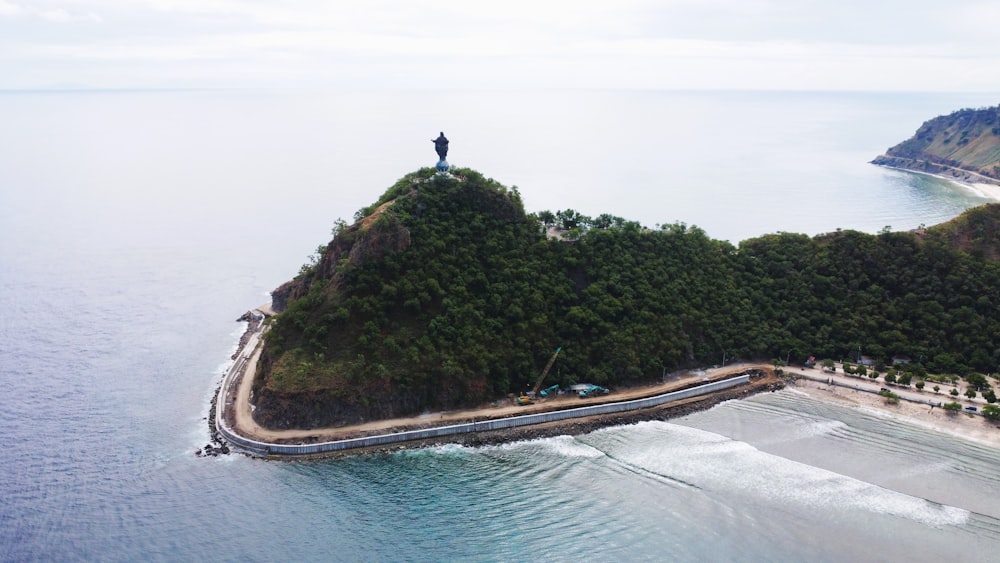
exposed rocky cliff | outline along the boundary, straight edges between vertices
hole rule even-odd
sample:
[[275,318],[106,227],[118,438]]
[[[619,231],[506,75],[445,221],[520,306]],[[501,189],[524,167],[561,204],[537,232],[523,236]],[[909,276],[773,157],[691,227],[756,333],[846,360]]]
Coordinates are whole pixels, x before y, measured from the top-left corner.
[[410,231],[398,221],[385,214],[386,209],[393,204],[395,199],[382,204],[370,215],[338,232],[334,238],[325,248],[316,265],[272,291],[272,310],[278,313],[285,311],[289,302],[306,295],[314,282],[321,280],[330,280],[335,288],[340,286],[346,266],[360,267],[391,252],[405,249],[411,244]]

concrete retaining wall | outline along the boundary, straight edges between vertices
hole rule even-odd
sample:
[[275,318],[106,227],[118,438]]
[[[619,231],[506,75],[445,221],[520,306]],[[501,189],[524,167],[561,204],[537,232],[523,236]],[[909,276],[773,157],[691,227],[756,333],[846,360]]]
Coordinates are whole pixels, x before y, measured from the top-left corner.
[[[750,375],[742,375],[734,378],[708,383],[699,386],[641,399],[596,405],[551,412],[517,416],[500,419],[438,427],[358,438],[310,444],[279,444],[254,441],[235,434],[226,424],[222,412],[223,403],[222,396],[217,402],[217,427],[220,434],[233,445],[260,455],[283,455],[292,456],[316,454],[392,444],[402,442],[477,432],[498,430],[595,415],[618,413],[658,406],[670,402],[747,384]],[[226,392],[226,386],[231,384],[230,376],[236,370],[231,370],[223,382],[222,392]]]

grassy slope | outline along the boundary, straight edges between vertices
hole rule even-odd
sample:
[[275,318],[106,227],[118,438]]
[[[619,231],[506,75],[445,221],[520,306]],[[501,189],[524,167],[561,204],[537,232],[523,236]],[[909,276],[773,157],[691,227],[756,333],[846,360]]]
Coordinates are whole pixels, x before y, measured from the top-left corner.
[[938,117],[924,123],[913,137],[889,149],[886,156],[913,161],[925,161],[952,166],[979,173],[1000,180],[1000,106],[993,108],[960,110],[946,116]]

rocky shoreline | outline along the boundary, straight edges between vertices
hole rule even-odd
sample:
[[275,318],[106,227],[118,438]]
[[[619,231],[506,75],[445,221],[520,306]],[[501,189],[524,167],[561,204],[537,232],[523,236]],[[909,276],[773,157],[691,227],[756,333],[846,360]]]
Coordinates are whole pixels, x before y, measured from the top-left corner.
[[445,444],[456,444],[468,447],[480,447],[566,435],[584,435],[606,427],[630,425],[653,420],[665,421],[708,409],[725,401],[743,399],[758,393],[779,391],[785,387],[784,381],[774,375],[768,375],[745,386],[656,407],[623,413],[595,416],[523,427],[412,441],[377,447],[356,449],[290,458],[286,456],[270,456],[266,459],[287,461],[298,460],[338,458],[359,455],[384,454]]
[[[332,452],[310,456],[272,456],[265,458],[286,461],[324,458],[337,458],[357,455],[382,454],[449,443],[472,447],[485,446],[565,435],[583,435],[605,427],[626,425],[655,420],[667,420],[708,409],[724,401],[745,398],[757,393],[776,391],[785,387],[784,381],[770,373],[760,372],[753,375],[749,385],[647,409],[615,414],[594,416],[523,427],[411,441],[379,447],[361,448],[340,452]],[[216,407],[221,391],[221,380],[210,403],[209,414],[207,418],[210,442],[195,452],[198,457],[212,457],[240,451],[231,449],[219,433],[215,418]],[[253,311],[248,311],[236,321],[249,323],[241,337],[231,360],[239,357],[253,333],[257,330],[264,317]],[[395,428],[391,431],[413,430],[413,428]],[[309,443],[305,440],[297,443]]]
[[212,457],[231,453],[229,446],[222,438],[218,431],[215,416],[215,411],[221,388],[221,383],[216,389],[210,402],[209,414],[207,418],[210,439],[209,443],[195,451],[195,455],[199,457]]
[[235,360],[243,350],[253,333],[257,331],[264,318],[263,314],[249,310],[236,320],[239,322],[248,322],[248,327],[241,336],[236,350],[230,359]]
[[[207,420],[209,435],[209,443],[195,451],[195,455],[199,457],[213,457],[231,453],[229,446],[221,436],[218,430],[215,416],[217,403],[222,387],[221,379],[214,392],[210,402]],[[250,309],[235,321],[237,322],[248,322],[247,328],[240,337],[236,350],[229,359],[235,360],[242,352],[252,335],[263,321],[264,316],[251,310]]]
[[985,175],[980,172],[972,171],[948,164],[932,162],[927,160],[917,160],[908,158],[883,155],[870,162],[875,165],[912,172],[928,174],[968,184],[1000,184],[1000,180]]

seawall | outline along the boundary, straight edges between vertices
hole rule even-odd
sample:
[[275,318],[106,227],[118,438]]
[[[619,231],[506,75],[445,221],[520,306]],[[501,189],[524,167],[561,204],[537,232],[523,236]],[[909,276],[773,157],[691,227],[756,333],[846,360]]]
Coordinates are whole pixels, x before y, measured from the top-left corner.
[[224,379],[220,391],[221,400],[216,401],[215,415],[217,432],[228,443],[256,456],[279,457],[305,457],[364,449],[379,448],[410,442],[499,431],[596,416],[603,416],[647,409],[743,386],[750,383],[749,373],[651,397],[506,418],[458,424],[356,438],[305,444],[285,444],[263,442],[247,438],[236,433],[225,420],[224,411],[230,393],[235,391],[236,384],[255,348],[247,345]]

